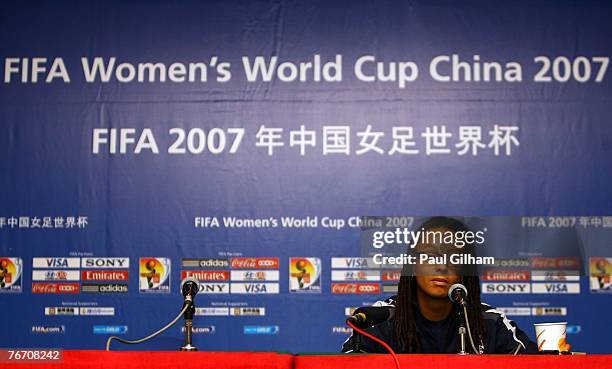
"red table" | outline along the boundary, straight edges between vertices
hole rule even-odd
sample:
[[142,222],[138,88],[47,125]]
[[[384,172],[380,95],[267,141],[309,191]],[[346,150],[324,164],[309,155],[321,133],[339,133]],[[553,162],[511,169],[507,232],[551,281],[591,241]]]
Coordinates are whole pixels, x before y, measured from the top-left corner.
[[[508,355],[470,355],[466,356],[454,355],[433,355],[415,354],[413,355],[398,355],[401,369],[531,369],[593,369],[612,368],[612,355],[551,356],[537,355],[514,356]],[[376,368],[395,369],[394,359],[389,355],[343,355],[321,356],[296,356],[294,360],[294,369],[372,369]]]
[[24,368],[41,369],[153,369],[175,368],[186,369],[228,369],[232,368],[259,369],[292,369],[294,355],[289,354],[245,352],[198,352],[158,351],[154,352],[148,351],[126,351],[122,352],[104,351],[67,351],[63,351],[63,363],[0,364],[0,368],[11,368],[20,369]]
[[[298,355],[271,353],[239,352],[157,352],[132,351],[118,352],[95,351],[64,351],[64,359],[62,363],[8,364],[0,364],[0,367],[20,369],[24,368],[41,369],[88,369],[92,368],[109,369],[164,369],[168,368],[211,369],[249,368],[260,369],[395,369],[394,360],[388,355]],[[399,355],[401,369],[456,369],[460,368],[481,369],[595,369],[612,368],[612,355],[560,356],[508,356],[504,355],[470,356],[446,355]]]

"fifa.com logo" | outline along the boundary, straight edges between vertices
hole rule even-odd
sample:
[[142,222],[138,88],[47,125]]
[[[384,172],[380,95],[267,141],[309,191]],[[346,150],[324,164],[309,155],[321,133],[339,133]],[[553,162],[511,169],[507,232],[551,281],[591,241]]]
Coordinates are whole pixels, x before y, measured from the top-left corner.
[[449,230],[445,231],[433,231],[422,228],[419,230],[411,231],[406,228],[397,228],[393,231],[375,231],[372,235],[372,247],[379,249],[387,245],[405,245],[414,248],[419,244],[430,245],[452,245],[459,249],[469,244],[482,245],[485,241],[484,235],[487,229],[476,231],[458,231],[454,232]]

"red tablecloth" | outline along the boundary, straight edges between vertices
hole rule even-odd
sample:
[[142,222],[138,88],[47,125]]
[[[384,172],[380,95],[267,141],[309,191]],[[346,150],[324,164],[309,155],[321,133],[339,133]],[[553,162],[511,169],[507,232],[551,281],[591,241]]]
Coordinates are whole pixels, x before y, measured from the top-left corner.
[[[502,355],[469,355],[465,356],[455,355],[398,355],[401,369],[531,369],[591,369],[612,368],[612,355],[559,356],[529,355],[520,356]],[[294,360],[294,369],[372,369],[377,368],[395,369],[394,359],[389,355],[333,355],[331,356],[296,356]]]
[[239,368],[252,369],[292,369],[293,355],[289,354],[244,352],[167,352],[162,351],[156,352],[130,351],[121,352],[93,351],[63,351],[63,363],[5,364],[0,364],[2,368],[20,369],[24,368],[41,369],[153,369],[177,368],[184,369],[235,369]]
[[[249,368],[260,369],[395,369],[394,360],[388,355],[298,355],[270,353],[230,352],[144,352],[140,351],[122,352],[88,351],[64,351],[64,359],[63,363],[7,364],[0,364],[1,367],[20,369],[24,368],[41,369],[88,369],[92,368],[109,369],[164,369],[168,368],[211,369]],[[399,355],[400,359],[401,369],[457,369],[461,368],[474,369],[595,369],[612,368],[612,355],[560,356],[507,356],[503,355],[475,356],[443,355]]]

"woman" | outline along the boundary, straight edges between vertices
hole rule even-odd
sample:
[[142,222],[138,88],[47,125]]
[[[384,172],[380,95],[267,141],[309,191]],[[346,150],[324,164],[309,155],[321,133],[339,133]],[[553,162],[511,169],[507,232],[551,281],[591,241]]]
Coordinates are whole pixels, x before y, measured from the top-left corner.
[[[457,282],[463,284],[468,292],[467,318],[472,336],[472,341],[466,334],[466,352],[475,354],[474,346],[477,352],[486,354],[537,353],[537,347],[517,325],[508,319],[503,313],[480,301],[480,283],[475,266],[460,266],[447,264],[404,266],[398,288],[398,295],[375,305],[396,307],[391,319],[367,329],[367,332],[383,340],[397,353],[458,353],[460,349],[458,332],[460,320],[460,308],[451,302],[448,296],[449,287]],[[434,232],[465,232],[470,231],[462,223],[454,219],[445,217],[434,217],[425,222],[419,230]],[[387,352],[382,345],[364,336],[357,338],[354,333],[343,345],[342,352],[354,352],[357,343],[360,351],[376,353],[383,353]],[[420,243],[412,250],[419,254],[430,254],[430,256],[439,256],[442,248],[448,257],[449,248],[439,245]],[[460,249],[455,248],[452,252],[474,253],[473,245],[467,245]]]

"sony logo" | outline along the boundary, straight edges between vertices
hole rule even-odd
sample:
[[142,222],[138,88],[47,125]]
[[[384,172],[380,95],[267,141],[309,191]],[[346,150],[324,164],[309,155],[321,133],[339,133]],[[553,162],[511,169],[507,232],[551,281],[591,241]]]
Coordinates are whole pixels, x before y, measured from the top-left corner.
[[82,258],[82,267],[95,268],[129,268],[129,258]]

